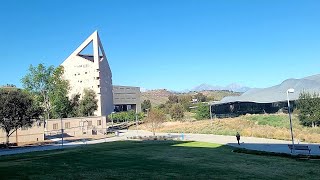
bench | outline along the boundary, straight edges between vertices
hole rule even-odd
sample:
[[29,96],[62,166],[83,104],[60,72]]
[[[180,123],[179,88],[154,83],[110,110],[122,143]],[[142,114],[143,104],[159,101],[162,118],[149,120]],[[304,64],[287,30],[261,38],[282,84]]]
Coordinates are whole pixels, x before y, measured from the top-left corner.
[[292,154],[293,149],[296,150],[300,150],[303,151],[304,150],[309,152],[309,156],[310,154],[310,152],[311,150],[308,145],[294,145],[294,148],[293,147],[293,145],[288,145],[288,146],[291,151]]

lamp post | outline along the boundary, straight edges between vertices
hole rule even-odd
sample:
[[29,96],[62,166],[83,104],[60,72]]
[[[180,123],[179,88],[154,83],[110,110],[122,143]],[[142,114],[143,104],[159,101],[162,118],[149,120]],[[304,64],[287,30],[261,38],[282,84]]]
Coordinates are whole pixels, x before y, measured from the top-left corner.
[[112,133],[114,129],[113,122],[113,114],[116,112],[112,112],[111,115],[112,127]]
[[291,88],[287,90],[287,97],[288,107],[288,111],[290,123],[291,136],[292,142],[292,149],[293,147],[292,151],[294,155],[295,152],[294,145],[294,141],[293,132],[292,123],[291,110],[289,97],[289,93],[294,93],[294,89],[292,88]]
[[211,123],[211,127],[213,123],[212,110],[212,106],[209,102],[210,115]]
[[136,123],[136,132],[138,136],[138,116],[137,118],[138,112],[136,107],[135,117]]
[[64,143],[64,133],[63,124],[62,115],[60,115],[61,125],[61,143],[63,149]]

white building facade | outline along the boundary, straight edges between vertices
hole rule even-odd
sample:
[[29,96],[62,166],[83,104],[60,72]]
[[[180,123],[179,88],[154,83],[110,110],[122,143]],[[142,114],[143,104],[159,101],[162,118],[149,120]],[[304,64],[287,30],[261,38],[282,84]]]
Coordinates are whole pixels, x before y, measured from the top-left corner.
[[[64,67],[64,78],[69,81],[70,89],[69,93],[69,97],[76,94],[80,94],[82,99],[84,89],[92,89],[96,94],[98,102],[98,109],[93,113],[97,116],[105,116],[111,113],[114,109],[113,100],[112,73],[110,67],[97,31],[96,31],[86,39],[61,65]],[[92,45],[93,49],[92,53],[87,54],[83,54],[82,51],[88,47]]]

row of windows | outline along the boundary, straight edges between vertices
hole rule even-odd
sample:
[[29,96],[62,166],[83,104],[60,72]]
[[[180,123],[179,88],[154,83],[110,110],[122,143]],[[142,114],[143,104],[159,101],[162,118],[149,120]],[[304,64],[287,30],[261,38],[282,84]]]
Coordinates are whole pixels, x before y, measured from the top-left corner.
[[74,67],[78,68],[82,67],[86,68],[90,66],[87,64],[83,64],[85,65],[75,65]]
[[[80,73],[76,73],[74,74],[75,76],[80,75]],[[94,77],[94,79],[98,79],[97,80],[101,78],[99,77]],[[86,71],[85,74],[88,74]]]
[[[92,126],[92,121],[83,121],[78,124],[82,127],[83,126]],[[59,128],[59,123],[54,123],[53,126],[53,130],[58,130]],[[64,128],[67,129],[71,128],[70,123],[71,122],[65,122],[65,124]],[[97,120],[97,126],[101,126],[102,124],[102,120]]]

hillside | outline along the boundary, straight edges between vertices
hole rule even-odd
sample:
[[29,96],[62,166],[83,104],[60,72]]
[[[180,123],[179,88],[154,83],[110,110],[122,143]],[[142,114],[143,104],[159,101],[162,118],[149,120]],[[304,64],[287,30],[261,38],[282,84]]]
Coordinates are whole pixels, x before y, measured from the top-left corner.
[[151,102],[152,106],[156,106],[160,104],[165,103],[168,99],[169,96],[175,94],[171,92],[170,92],[165,89],[158,89],[156,90],[150,90],[145,92],[141,92],[141,102],[149,99]]
[[[158,89],[156,90],[150,90],[145,92],[141,92],[141,101],[149,99],[151,102],[152,106],[157,106],[157,105],[165,103],[170,95],[177,95],[188,94],[193,95],[197,93],[198,92],[179,93],[177,93],[171,92],[165,89]],[[233,92],[229,91],[225,91],[216,90],[212,91],[201,91],[203,94],[210,98],[214,98],[214,100],[218,101],[227,96],[238,96],[242,94],[240,93]]]
[[[243,93],[229,91],[223,90],[213,90],[209,91],[211,90],[207,91],[209,90],[205,91],[200,91],[201,93],[210,98],[211,97],[213,97],[215,101],[219,101],[225,97],[230,96],[239,96]],[[187,94],[193,94],[191,95],[198,93],[196,92],[190,92]]]

